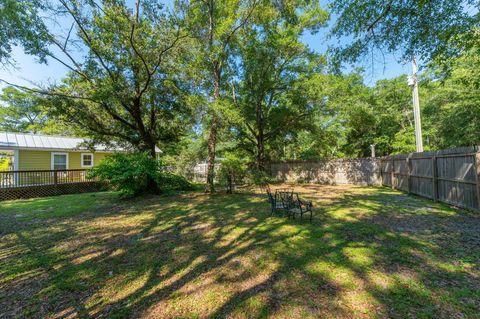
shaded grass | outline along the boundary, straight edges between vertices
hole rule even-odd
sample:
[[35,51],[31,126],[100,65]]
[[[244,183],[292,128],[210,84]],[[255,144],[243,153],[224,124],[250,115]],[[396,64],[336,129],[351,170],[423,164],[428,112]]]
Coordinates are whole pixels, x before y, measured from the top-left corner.
[[166,196],[151,196],[133,200],[119,200],[116,193],[83,194],[0,203],[0,317],[104,317],[115,318],[134,317],[157,318],[384,318],[478,318],[480,311],[480,218],[476,215],[382,188],[308,185],[296,186],[296,190],[315,202],[316,214],[313,223],[268,215],[269,208],[264,196],[253,193],[230,195],[206,195],[199,192]]

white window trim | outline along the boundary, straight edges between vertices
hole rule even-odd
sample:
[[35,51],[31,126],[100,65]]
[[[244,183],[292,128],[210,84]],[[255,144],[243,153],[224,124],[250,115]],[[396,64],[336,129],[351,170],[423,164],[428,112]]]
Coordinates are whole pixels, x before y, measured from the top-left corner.
[[[19,150],[14,150],[14,159],[13,157],[14,168],[13,166],[14,171],[18,171],[19,169],[19,152],[20,154]],[[15,174],[15,176],[18,176],[18,174]]]
[[[90,168],[94,166],[94,154],[92,153],[81,153],[81,167],[84,168]],[[84,155],[91,155],[91,165],[84,165],[83,158]]]
[[68,171],[69,167],[69,154],[64,152],[52,152],[51,155],[51,170],[54,170],[54,155],[66,155],[66,168]]

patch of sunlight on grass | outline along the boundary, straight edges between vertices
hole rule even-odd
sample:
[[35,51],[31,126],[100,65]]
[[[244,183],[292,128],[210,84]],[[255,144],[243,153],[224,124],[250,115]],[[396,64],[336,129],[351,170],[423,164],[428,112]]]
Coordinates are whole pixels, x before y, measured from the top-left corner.
[[350,262],[356,266],[364,267],[365,268],[370,266],[373,264],[373,260],[375,256],[375,249],[367,247],[344,247],[342,250],[343,254],[350,260]]
[[[256,295],[246,300],[246,301],[239,310],[240,310],[238,314],[239,315],[249,316],[254,317],[260,317],[261,312],[264,308],[265,303],[268,299],[266,298],[268,298],[265,293],[261,293],[261,294]],[[264,315],[266,315],[265,312]]]
[[102,255],[102,254],[107,251],[105,249],[101,249],[96,251],[84,254],[75,258],[71,261],[72,263],[78,265],[93,259]]
[[278,225],[278,227],[270,232],[270,236],[277,237],[281,237],[295,234],[299,231],[299,227],[302,227],[297,225],[291,224],[284,224],[282,225]]
[[356,289],[346,291],[341,295],[340,302],[341,307],[345,309],[346,312],[351,313],[355,317],[370,314],[376,314],[377,316],[383,311],[383,307],[381,303],[373,296],[365,290],[362,286],[357,286]]
[[437,261],[433,263],[434,267],[436,267],[439,269],[444,270],[448,272],[455,272],[462,271],[469,272],[474,271],[477,266],[479,265],[473,262],[468,262],[458,261],[457,263],[453,263],[441,262]]
[[47,272],[45,270],[39,267],[37,262],[34,258],[30,259],[25,258],[14,265],[7,267],[2,266],[2,270],[0,273],[0,284],[8,283],[22,277],[22,280],[26,280],[35,278],[39,278]]
[[148,281],[151,275],[151,271],[147,271],[143,273],[138,273],[136,270],[128,273],[117,275],[113,275],[113,277],[106,280],[102,288],[89,298],[86,303],[86,309],[91,311],[92,315],[96,313],[95,308],[99,308],[99,302],[103,306],[118,301],[128,299],[129,296],[133,295],[138,291],[143,288]]
[[428,298],[431,296],[431,292],[425,285],[418,277],[416,273],[411,272],[405,273],[400,272],[393,275],[394,283],[392,286],[392,290],[395,290],[405,297],[412,298],[419,297],[424,298]]
[[327,280],[344,289],[351,289],[357,287],[358,282],[358,278],[353,270],[347,267],[334,263],[326,261],[319,260],[307,264],[304,268],[307,272],[315,275],[319,275],[327,279]]
[[115,249],[109,256],[110,257],[117,257],[123,255],[126,251],[126,249],[124,248],[117,248],[119,249]]
[[241,205],[237,204],[227,204],[229,205],[225,205],[224,208],[227,209],[237,209],[241,208]]
[[376,289],[380,291],[384,291],[390,289],[394,283],[394,280],[387,274],[383,272],[379,271],[369,270],[371,271],[367,272],[367,277],[371,284],[373,284]]
[[125,227],[140,226],[144,224],[147,224],[152,221],[155,216],[150,212],[136,212],[135,214],[125,215],[104,216],[100,218],[96,218],[93,222],[89,223],[90,227],[88,228],[91,230],[112,230],[119,229]]
[[178,270],[176,265],[171,263],[168,264],[163,267],[158,275],[165,276],[169,278],[159,282],[143,293],[140,297],[145,298],[151,296],[163,287],[168,286],[175,283],[179,279],[193,271],[198,267],[203,264],[204,264],[207,259],[207,257],[203,255],[199,255],[194,259],[187,265],[179,269]]
[[219,230],[219,232],[215,234],[215,241],[213,245],[218,248],[225,247],[232,244],[234,242],[239,238],[244,235],[245,235],[248,230],[249,230],[248,227],[239,227],[237,226],[229,231]]

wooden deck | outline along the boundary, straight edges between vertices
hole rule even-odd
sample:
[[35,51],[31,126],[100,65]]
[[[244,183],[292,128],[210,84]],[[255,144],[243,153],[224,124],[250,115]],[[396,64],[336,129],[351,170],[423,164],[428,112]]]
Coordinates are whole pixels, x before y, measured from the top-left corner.
[[88,176],[88,170],[84,169],[73,169],[69,170],[41,170],[19,171],[0,171],[0,201],[5,200],[10,200],[24,198],[41,197],[75,193],[90,192],[103,190],[107,188],[105,184],[97,179]]

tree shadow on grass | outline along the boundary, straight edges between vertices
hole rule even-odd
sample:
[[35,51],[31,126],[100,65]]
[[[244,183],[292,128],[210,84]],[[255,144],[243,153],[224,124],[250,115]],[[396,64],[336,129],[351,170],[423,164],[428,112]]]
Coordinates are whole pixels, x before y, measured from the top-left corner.
[[[58,225],[37,225],[13,231],[18,237],[15,244],[25,246],[45,275],[31,295],[45,298],[29,302],[33,317],[76,315],[82,317],[250,317],[322,317],[446,317],[474,316],[480,308],[474,297],[478,295],[478,249],[451,255],[446,242],[437,236],[446,232],[463,219],[478,221],[464,214],[421,202],[413,202],[383,189],[372,189],[366,192],[350,191],[317,205],[317,214],[313,223],[268,216],[268,203],[254,194],[224,196],[195,194],[168,198],[152,197],[125,205],[119,210],[57,218]],[[448,240],[456,240],[451,249],[462,247],[465,234],[455,232]],[[409,218],[426,218],[423,223],[417,222],[415,231],[405,226]],[[322,187],[310,188],[306,196],[322,194]],[[457,259],[470,264],[471,268],[456,264]],[[442,228],[435,228],[440,213]],[[11,283],[10,293],[15,294],[15,283]],[[20,259],[21,254],[10,257],[12,261]]]

